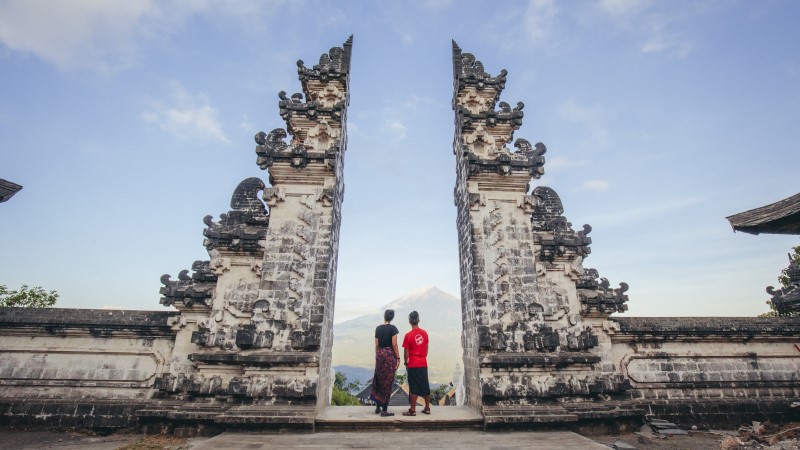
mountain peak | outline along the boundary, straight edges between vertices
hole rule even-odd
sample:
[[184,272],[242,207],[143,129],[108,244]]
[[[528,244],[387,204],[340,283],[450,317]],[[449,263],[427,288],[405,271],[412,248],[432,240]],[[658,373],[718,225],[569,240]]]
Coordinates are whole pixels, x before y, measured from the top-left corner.
[[458,298],[434,286],[421,286],[405,293],[388,304],[384,305],[381,309],[381,311],[388,309],[405,309],[417,307],[424,305],[432,301],[438,303],[445,302],[443,303],[458,302]]

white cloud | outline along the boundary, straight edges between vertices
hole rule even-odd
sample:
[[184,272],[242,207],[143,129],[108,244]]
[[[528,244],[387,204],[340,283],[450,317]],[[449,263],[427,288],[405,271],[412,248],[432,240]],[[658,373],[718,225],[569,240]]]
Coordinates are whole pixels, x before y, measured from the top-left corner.
[[151,123],[181,139],[211,139],[226,143],[231,143],[223,132],[218,116],[218,111],[210,105],[204,94],[190,95],[179,83],[172,83],[170,96],[171,104],[160,101],[152,101],[151,109],[143,112],[140,117],[146,122]]
[[420,4],[423,8],[434,11],[449,9],[453,4],[453,0],[422,0]]
[[67,2],[46,2],[31,0],[10,0],[0,3],[0,41],[10,49],[33,54],[63,69],[84,67],[103,72],[130,66],[136,58],[135,36],[139,33],[139,22],[153,10],[153,2],[148,0],[119,2],[91,0],[71,0]]
[[573,160],[564,156],[558,155],[553,157],[546,159],[546,170],[557,170],[580,166],[587,164],[587,160]]
[[606,190],[611,184],[606,180],[587,180],[583,182],[583,187],[588,190],[592,190],[599,191]]
[[407,136],[408,129],[403,123],[398,120],[394,119],[387,119],[381,127],[381,131],[386,134],[388,138],[397,141],[404,140]]
[[523,18],[526,31],[534,44],[539,44],[548,40],[552,32],[554,21],[558,10],[553,1],[554,0],[530,0]]
[[642,53],[656,53],[661,52],[670,53],[678,57],[683,58],[687,56],[695,45],[690,40],[678,37],[669,37],[658,35],[656,35],[651,37],[645,42],[640,45],[640,49]]
[[273,1],[267,9],[261,3],[242,0],[224,0],[220,1],[200,0],[146,0],[124,1],[89,0],[49,1],[34,0],[7,0],[0,3],[0,42],[11,50],[34,55],[63,70],[86,69],[104,73],[125,69],[136,64],[144,45],[153,39],[174,33],[189,17],[196,15],[212,16],[217,24],[232,20],[239,25],[236,30],[249,30],[263,21],[254,19],[268,11],[277,10]]
[[652,199],[648,205],[629,208],[610,213],[596,215],[586,218],[585,221],[593,225],[611,226],[623,223],[630,223],[645,220],[651,220],[655,217],[684,209],[699,203],[709,200],[704,197],[698,197],[696,198],[682,198],[659,201],[659,199]]
[[641,11],[649,7],[652,1],[648,0],[601,0],[599,4],[604,11],[613,16],[620,16]]
[[426,96],[422,96],[415,94],[411,94],[405,103],[406,108],[416,110],[423,106],[434,106],[438,103],[431,98]]
[[587,106],[581,105],[572,100],[568,100],[561,103],[558,107],[558,114],[566,120],[583,126],[588,132],[593,145],[604,146],[609,143],[609,131],[606,124],[608,119],[614,114],[600,106]]
[[[682,58],[687,56],[694,47],[693,41],[680,30],[684,22],[690,17],[684,9],[678,11],[672,10],[665,11],[660,4],[651,0],[601,0],[598,6],[605,16],[613,21],[615,26],[624,29],[633,35],[633,41],[638,43],[639,51],[646,54],[664,53]],[[691,12],[697,14],[701,12],[696,10]]]

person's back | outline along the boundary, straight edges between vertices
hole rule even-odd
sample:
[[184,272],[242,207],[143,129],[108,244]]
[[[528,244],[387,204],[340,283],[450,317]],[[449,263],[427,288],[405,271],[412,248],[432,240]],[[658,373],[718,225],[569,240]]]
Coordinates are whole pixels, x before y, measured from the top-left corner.
[[409,355],[407,367],[410,368],[416,368],[427,367],[427,356],[429,340],[427,332],[421,328],[417,327],[406,333],[402,347],[409,349],[408,350]]
[[430,414],[430,387],[428,379],[427,366],[427,358],[429,341],[427,332],[418,326],[419,320],[419,315],[416,311],[412,311],[409,315],[409,323],[412,328],[404,337],[403,343],[404,355],[409,387],[410,407],[408,411],[402,414],[410,417],[416,415],[416,401],[419,396],[425,398],[425,406],[423,413]]

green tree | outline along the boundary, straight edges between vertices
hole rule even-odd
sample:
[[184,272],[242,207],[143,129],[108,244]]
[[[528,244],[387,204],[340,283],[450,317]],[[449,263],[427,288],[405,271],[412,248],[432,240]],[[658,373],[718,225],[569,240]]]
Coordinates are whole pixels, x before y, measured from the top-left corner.
[[334,384],[332,392],[331,404],[337,406],[360,405],[359,400],[350,392],[360,390],[360,384],[358,381],[348,382],[347,377],[342,373],[337,371],[335,374]]
[[[790,264],[800,265],[800,245],[793,247],[793,253],[789,255]],[[788,288],[791,284],[791,281],[788,275],[789,267],[783,270],[781,275],[778,277],[779,281],[784,288]]]
[[[789,254],[790,266],[783,270],[781,274],[778,278],[778,280],[783,288],[789,288],[791,285],[791,281],[788,274],[791,266],[794,265],[800,265],[800,245],[799,245],[792,248],[793,253]],[[780,314],[777,310],[774,304],[770,300],[766,303],[771,307],[769,312],[758,315],[758,317],[768,317],[789,316],[796,316],[800,315],[796,312],[791,312]]]
[[30,287],[23,284],[19,290],[8,290],[7,285],[0,285],[0,306],[5,307],[29,307],[44,308],[54,306],[59,296],[56,291],[46,291],[40,287]]

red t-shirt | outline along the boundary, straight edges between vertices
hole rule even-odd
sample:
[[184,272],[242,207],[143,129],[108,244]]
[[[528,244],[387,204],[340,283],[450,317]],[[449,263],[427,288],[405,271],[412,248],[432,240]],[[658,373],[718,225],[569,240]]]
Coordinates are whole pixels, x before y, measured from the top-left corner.
[[409,357],[407,368],[414,368],[427,367],[426,353],[427,354],[429,340],[426,331],[420,328],[412,329],[412,330],[405,334],[402,346],[403,348],[407,349]]

